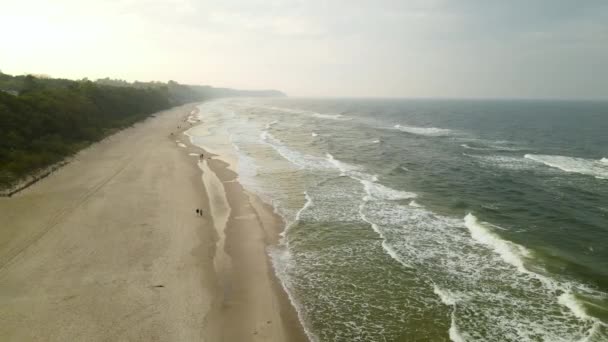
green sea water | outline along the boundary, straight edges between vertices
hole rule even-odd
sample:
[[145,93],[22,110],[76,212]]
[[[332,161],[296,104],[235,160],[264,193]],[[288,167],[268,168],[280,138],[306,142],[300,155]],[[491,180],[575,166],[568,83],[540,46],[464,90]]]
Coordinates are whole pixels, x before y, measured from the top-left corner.
[[228,99],[203,103],[198,114],[203,123],[187,132],[192,141],[230,160],[244,186],[275,207],[288,223],[281,244],[268,250],[276,271],[312,341],[608,341],[608,102],[528,101],[287,99]]

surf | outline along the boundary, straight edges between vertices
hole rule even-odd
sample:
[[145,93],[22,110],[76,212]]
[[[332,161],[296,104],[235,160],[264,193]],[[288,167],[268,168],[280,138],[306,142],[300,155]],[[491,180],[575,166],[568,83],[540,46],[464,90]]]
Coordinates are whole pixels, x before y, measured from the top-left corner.
[[599,179],[608,179],[608,166],[604,158],[597,160],[581,158],[556,155],[527,154],[523,157],[541,163],[547,166],[559,169],[565,172],[593,176]]
[[417,135],[428,136],[433,136],[437,137],[442,136],[446,136],[452,134],[452,130],[448,129],[439,128],[433,127],[425,127],[409,126],[397,124],[393,126],[396,129],[403,132]]

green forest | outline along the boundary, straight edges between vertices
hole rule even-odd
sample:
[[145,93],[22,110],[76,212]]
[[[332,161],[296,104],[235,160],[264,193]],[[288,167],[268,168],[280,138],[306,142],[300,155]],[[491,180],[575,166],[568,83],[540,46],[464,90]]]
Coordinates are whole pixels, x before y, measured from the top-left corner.
[[167,83],[153,82],[138,82],[130,83],[121,80],[101,79],[94,82],[85,79],[78,81],[31,76],[13,76],[0,73],[0,189],[9,187],[24,176],[60,161],[84,147],[136,122],[147,117],[151,114],[174,106],[216,97],[231,96],[285,96],[278,91],[242,91],[204,86],[193,86],[181,85],[173,81]]

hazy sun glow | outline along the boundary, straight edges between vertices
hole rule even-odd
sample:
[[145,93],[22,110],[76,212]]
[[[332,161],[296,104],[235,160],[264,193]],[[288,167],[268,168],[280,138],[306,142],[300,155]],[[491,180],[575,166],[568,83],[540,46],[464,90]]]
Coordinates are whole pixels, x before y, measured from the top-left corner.
[[608,89],[608,2],[537,1],[532,4],[526,1],[491,2],[463,1],[316,1],[278,0],[274,1],[118,0],[99,1],[47,0],[3,1],[0,13],[0,27],[3,42],[0,52],[0,70],[6,73],[43,73],[56,77],[96,79],[105,76],[130,80],[174,80],[184,83],[250,88],[278,88],[292,95],[315,96],[378,96],[509,97],[607,97]]

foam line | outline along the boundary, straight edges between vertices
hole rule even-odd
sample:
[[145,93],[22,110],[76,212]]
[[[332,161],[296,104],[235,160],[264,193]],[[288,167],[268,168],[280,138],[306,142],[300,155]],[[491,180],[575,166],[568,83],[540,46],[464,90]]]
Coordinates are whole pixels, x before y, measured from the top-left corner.
[[584,320],[588,320],[592,319],[587,313],[584,307],[576,298],[570,291],[564,293],[558,297],[558,302],[562,305],[568,308],[574,315],[580,319]]
[[438,295],[440,299],[445,305],[453,306],[457,303],[457,298],[453,296],[447,291],[443,290],[436,285],[434,283],[433,288],[433,292],[437,295]]
[[403,132],[417,135],[428,136],[443,136],[451,134],[452,130],[433,127],[423,127],[409,126],[397,124],[394,127],[394,128]]
[[522,272],[527,273],[527,271],[524,266],[522,255],[527,255],[528,251],[523,247],[502,239],[488,229],[482,224],[478,220],[473,214],[469,213],[464,217],[465,225],[469,230],[473,239],[489,247],[501,256],[504,261],[516,267]]
[[548,155],[526,154],[524,157],[551,167],[559,169],[566,172],[593,176],[599,179],[608,179],[608,163],[606,163],[605,158],[599,160],[571,157],[556,155]]

